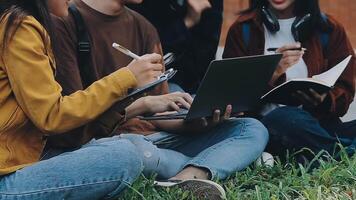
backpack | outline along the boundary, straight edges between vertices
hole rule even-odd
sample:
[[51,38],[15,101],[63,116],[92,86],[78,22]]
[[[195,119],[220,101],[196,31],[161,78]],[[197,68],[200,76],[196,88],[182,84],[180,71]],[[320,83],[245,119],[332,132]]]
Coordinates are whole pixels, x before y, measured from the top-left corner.
[[[250,24],[247,22],[243,23],[242,26],[243,40],[246,47],[249,45],[250,39]],[[319,37],[322,47],[324,55],[326,53],[328,45],[329,45],[329,37],[330,37],[328,32],[320,32]],[[327,15],[323,13],[321,15],[324,22],[327,23],[328,21]]]
[[91,50],[90,37],[88,32],[81,14],[74,4],[70,4],[69,9],[69,13],[73,16],[75,23],[75,24],[77,31],[77,56],[79,69],[82,82],[83,86],[83,88],[86,88],[93,83],[96,79],[94,76],[93,70],[90,66],[91,54]]

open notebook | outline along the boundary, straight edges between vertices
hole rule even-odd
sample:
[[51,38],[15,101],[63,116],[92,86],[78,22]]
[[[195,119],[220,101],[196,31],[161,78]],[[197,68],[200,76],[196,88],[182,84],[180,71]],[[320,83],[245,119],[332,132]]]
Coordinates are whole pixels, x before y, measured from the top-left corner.
[[276,87],[261,97],[261,99],[265,102],[281,104],[295,106],[302,104],[295,98],[293,98],[293,94],[297,91],[308,91],[310,88],[317,92],[321,94],[325,93],[332,89],[336,82],[344,71],[353,56],[350,55],[338,64],[327,71],[321,74],[312,76],[311,78],[292,79]]

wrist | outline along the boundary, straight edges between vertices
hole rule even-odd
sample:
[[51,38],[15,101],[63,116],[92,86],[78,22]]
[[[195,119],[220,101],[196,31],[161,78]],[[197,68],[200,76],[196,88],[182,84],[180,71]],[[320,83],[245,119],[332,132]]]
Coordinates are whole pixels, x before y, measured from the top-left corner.
[[135,101],[125,109],[126,113],[126,118],[129,119],[139,116],[145,113],[146,112],[145,108],[146,109],[145,105],[144,98],[140,98]]
[[270,85],[275,85],[276,81],[278,80],[281,75],[279,74],[274,74],[271,79],[270,81]]
[[143,97],[139,99],[140,101],[140,109],[142,112],[142,114],[146,114],[146,113],[150,112],[149,99],[149,97],[145,96],[147,97]]

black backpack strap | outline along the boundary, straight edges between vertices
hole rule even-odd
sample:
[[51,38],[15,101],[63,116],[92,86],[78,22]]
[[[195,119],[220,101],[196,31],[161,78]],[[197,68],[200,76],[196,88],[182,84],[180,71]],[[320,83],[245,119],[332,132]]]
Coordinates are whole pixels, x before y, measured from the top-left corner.
[[69,11],[73,17],[74,19],[77,31],[77,41],[78,39],[77,48],[78,64],[80,72],[82,83],[84,88],[85,88],[92,84],[92,83],[97,80],[93,77],[94,75],[91,68],[90,69],[91,51],[91,46],[89,38],[89,35],[87,30],[83,19],[82,16],[74,4],[72,3],[69,7]]

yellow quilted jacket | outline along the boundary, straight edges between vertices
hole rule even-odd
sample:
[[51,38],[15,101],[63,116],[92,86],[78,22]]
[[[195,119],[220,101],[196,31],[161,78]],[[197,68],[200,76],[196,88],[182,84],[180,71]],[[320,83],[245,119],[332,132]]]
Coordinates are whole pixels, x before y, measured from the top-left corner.
[[[94,83],[85,90],[77,92],[69,96],[61,96],[61,86],[56,82],[54,77],[55,71],[55,64],[53,55],[50,46],[50,38],[42,25],[34,18],[29,16],[22,22],[11,41],[4,52],[0,51],[0,55],[3,55],[0,60],[0,175],[7,174],[39,161],[41,154],[46,142],[44,135],[63,133],[87,123],[94,119],[123,97],[129,88],[136,87],[137,83],[135,77],[127,68],[123,68]],[[0,24],[0,40],[3,41],[5,19]]]

